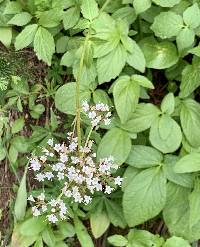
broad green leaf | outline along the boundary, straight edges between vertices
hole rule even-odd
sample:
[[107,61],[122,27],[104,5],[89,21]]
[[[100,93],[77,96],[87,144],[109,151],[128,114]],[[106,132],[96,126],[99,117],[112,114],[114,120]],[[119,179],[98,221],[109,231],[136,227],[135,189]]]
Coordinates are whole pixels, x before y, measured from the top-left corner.
[[198,27],[200,24],[200,11],[199,7],[197,3],[194,4],[190,7],[185,10],[183,14],[183,19],[187,26],[188,26],[193,29]]
[[184,98],[190,95],[196,88],[200,86],[200,74],[198,73],[198,69],[200,64],[200,60],[197,60],[197,62],[191,64],[193,65],[187,65],[184,69],[182,73],[182,78],[180,88],[180,92],[179,96],[182,98]]
[[185,174],[175,173],[174,168],[176,163],[178,162],[179,158],[178,156],[172,155],[165,155],[163,163],[163,168],[166,178],[170,181],[178,185],[188,188],[193,188],[194,184],[194,178],[193,174]]
[[148,103],[149,104],[141,103],[137,105],[135,112],[131,114],[130,119],[124,124],[121,127],[126,130],[133,133],[137,133],[145,130],[149,128],[154,120],[156,119],[161,112],[159,110],[155,105]]
[[184,156],[177,162],[174,168],[174,171],[177,173],[186,173],[200,171],[200,153],[192,153]]
[[41,59],[49,65],[51,65],[51,62],[52,56],[55,51],[55,46],[54,39],[51,33],[46,29],[42,27],[39,27],[35,35],[34,40],[34,51],[35,51],[38,58],[39,59]]
[[58,26],[63,17],[63,13],[60,9],[56,8],[54,9],[53,9],[46,11],[41,12],[38,17],[39,17],[39,25],[43,26],[44,27],[50,28]]
[[158,5],[162,6],[163,7],[174,7],[172,6],[176,5],[182,1],[180,0],[154,0],[152,1]]
[[138,45],[134,40],[130,39],[131,40],[130,42],[131,50],[127,52],[127,60],[126,60],[128,64],[137,70],[143,73],[144,73],[145,69],[146,62],[145,59],[144,55],[141,49]]
[[4,46],[9,47],[11,43],[12,37],[12,28],[10,27],[0,27],[0,43],[1,41]]
[[134,82],[143,87],[147,88],[154,89],[154,85],[152,83],[147,77],[140,75],[133,75],[131,78],[133,82]]
[[189,218],[190,228],[191,228],[197,224],[200,220],[200,216],[199,212],[200,208],[200,196],[199,198],[200,190],[200,182],[198,178],[195,182],[194,190],[192,192],[189,196],[189,201],[190,213]]
[[[68,83],[60,87],[57,91],[55,95],[55,105],[58,110],[67,114],[70,114],[75,115],[76,113],[76,83],[74,82],[70,82],[72,83]],[[91,96],[89,89],[81,88],[80,91],[80,101],[89,100]]]
[[26,137],[22,136],[18,136],[14,137],[11,141],[11,143],[17,151],[22,153],[26,153],[29,145],[28,140]]
[[61,221],[63,222],[59,222],[58,227],[59,234],[61,234],[63,239],[68,238],[70,238],[74,236],[75,234],[75,230],[73,225],[68,222],[67,222]]
[[183,21],[181,16],[171,11],[167,11],[169,12],[162,12],[157,16],[156,16],[152,25],[151,28],[154,32],[156,36],[161,38],[163,39],[170,38],[177,35],[179,33],[183,26]]
[[107,238],[109,239],[107,239],[110,244],[114,246],[120,247],[127,246],[128,242],[128,240],[124,237],[121,235],[113,235],[109,237]]
[[26,179],[27,169],[26,167],[24,174],[20,183],[20,185],[17,194],[16,201],[15,199],[14,213],[17,220],[18,221],[22,220],[24,217],[26,212],[27,200],[27,196],[26,183]]
[[4,160],[6,156],[6,149],[1,146],[0,149],[0,161]]
[[181,55],[185,55],[185,52],[189,51],[187,50],[189,49],[193,46],[195,39],[195,32],[192,30],[186,27],[185,28],[181,30],[176,39],[177,44],[179,52]]
[[20,233],[25,236],[33,236],[38,234],[44,230],[47,224],[47,222],[44,217],[32,217],[34,218],[30,218],[23,222],[20,227]]
[[98,148],[97,155],[98,159],[107,157],[112,156],[114,157],[114,162],[115,162],[120,165],[126,160],[128,156],[131,149],[131,140],[127,132],[124,131],[118,128],[113,128],[107,132],[102,139],[100,143]]
[[30,22],[30,21],[32,18],[32,16],[27,12],[22,12],[18,14],[17,14],[9,20],[8,24],[19,26],[23,26]]
[[173,121],[171,121],[171,117],[169,115],[165,114],[161,115],[163,116],[160,116],[158,125],[158,129],[160,137],[163,140],[165,140],[169,138],[173,124]]
[[86,228],[77,216],[75,216],[74,220],[74,224],[77,237],[82,247],[94,247],[94,245],[90,236],[88,233]]
[[152,3],[151,0],[146,0],[142,1],[140,0],[134,0],[133,3],[133,5],[137,14],[139,14],[145,11],[150,8]]
[[41,237],[39,237],[35,243],[33,247],[43,247],[43,242]]
[[55,245],[56,239],[52,229],[49,227],[47,227],[42,233],[42,238],[45,244],[46,244],[50,247],[54,247]]
[[80,17],[80,11],[78,7],[73,7],[71,8],[70,8],[66,11],[65,12],[63,17],[63,21],[64,29],[66,30],[71,28],[76,25]]
[[136,12],[135,12],[134,8],[133,8],[129,6],[125,6],[125,7],[120,8],[113,13],[112,16],[114,18],[117,20],[118,19],[125,19],[128,23],[128,24],[132,25],[130,24],[134,23],[137,18]]
[[132,181],[125,189],[123,197],[123,207],[125,218],[129,226],[132,227],[141,224],[150,219],[158,215],[163,208],[165,204],[166,198],[166,179],[160,167],[156,167],[154,168],[150,168],[142,171],[134,177]]
[[98,6],[96,2],[96,0],[84,0],[82,3],[81,7],[81,11],[83,15],[83,17],[90,20],[91,21],[96,17],[97,17],[99,13]]
[[150,246],[154,246],[159,247],[163,246],[164,240],[163,238],[158,235],[154,235],[151,233],[145,230],[131,229],[128,235],[128,242],[130,245],[131,246],[137,247],[146,246],[144,247]]
[[98,238],[102,236],[108,228],[110,224],[110,221],[107,214],[105,210],[100,211],[100,213],[97,209],[96,212],[92,213],[91,212],[90,218],[90,222],[92,233],[95,238]]
[[59,38],[56,42],[56,52],[59,53],[65,53],[67,51],[68,47],[68,45],[69,37],[65,36],[63,36]]
[[126,190],[125,189],[128,185],[139,172],[140,170],[134,167],[130,166],[128,166],[125,171],[123,177],[122,187],[122,191]]
[[[154,121],[151,126],[149,138],[152,145],[159,150],[164,153],[171,153],[177,150],[180,146],[182,138],[182,134],[180,126],[171,118],[169,116],[168,118],[164,118],[163,121],[162,125],[166,127],[162,127],[162,131],[161,129],[159,125],[160,125],[160,120],[159,118]],[[166,139],[161,138],[166,136]],[[162,132],[162,136],[160,134],[160,132]]]
[[188,189],[181,186],[179,186],[169,182],[167,185],[167,198],[164,210],[163,211],[164,220],[168,228],[171,235],[182,237],[192,242],[199,239],[200,237],[199,226],[200,228],[200,221],[198,221],[198,222],[194,227],[190,228],[189,223],[189,201],[188,197],[190,194],[191,189]]
[[128,119],[129,119],[131,114],[136,108],[137,103],[138,103],[140,92],[140,87],[136,81],[132,80],[132,78],[128,76],[121,76],[123,77],[119,77],[119,78],[114,85],[113,93],[115,106],[118,114],[123,125]]
[[161,42],[157,42],[155,38],[151,37],[148,37],[140,41],[140,46],[144,54],[146,62],[146,66],[149,68],[160,69],[164,69],[168,68],[177,63],[178,59],[177,51],[176,47],[172,42],[166,41]]
[[168,93],[164,98],[161,103],[161,109],[162,113],[168,113],[166,114],[170,115],[174,112],[175,104],[175,99],[173,93]]
[[199,57],[200,57],[200,45],[199,45],[195,47],[189,51],[190,53],[195,55]]
[[3,13],[5,15],[16,14],[21,12],[22,8],[22,6],[19,2],[15,1],[9,1],[8,4],[7,4],[5,9]]
[[13,134],[17,133],[23,129],[24,125],[24,118],[20,118],[16,120],[15,121],[12,126],[11,130],[12,134]]
[[98,89],[94,91],[93,94],[93,100],[95,104],[99,103],[103,103],[108,105],[111,106],[112,106],[112,102],[107,93],[105,93],[107,92],[101,89]]
[[180,116],[181,124],[184,134],[186,137],[186,138],[191,145],[195,147],[199,147],[200,145],[200,137],[199,139],[200,133],[200,127],[199,129],[200,123],[200,104],[198,103],[194,100],[190,99],[185,99],[187,100],[184,100],[182,105],[181,108]]
[[120,43],[115,49],[106,55],[102,57],[97,59],[97,69],[99,85],[100,84],[110,81],[111,79],[115,79],[120,73],[125,65],[127,56],[127,54],[124,48]]
[[184,240],[185,239],[178,237],[174,236],[168,239],[167,240],[163,246],[164,247],[181,247],[179,246],[184,247],[191,247],[191,246],[188,241]]
[[137,145],[133,145],[130,153],[127,160],[126,159],[126,163],[134,167],[139,168],[146,168],[154,166],[157,166],[162,162],[163,158],[162,154],[160,152],[153,148],[149,146]]
[[19,34],[16,38],[15,43],[15,49],[18,50],[22,49],[28,46],[33,42],[36,32],[38,28],[38,25],[36,24],[33,24],[26,26]]
[[125,228],[127,224],[125,220],[121,204],[121,202],[107,199],[105,199],[104,202],[106,206],[106,211],[109,219],[113,226],[114,225],[116,227]]

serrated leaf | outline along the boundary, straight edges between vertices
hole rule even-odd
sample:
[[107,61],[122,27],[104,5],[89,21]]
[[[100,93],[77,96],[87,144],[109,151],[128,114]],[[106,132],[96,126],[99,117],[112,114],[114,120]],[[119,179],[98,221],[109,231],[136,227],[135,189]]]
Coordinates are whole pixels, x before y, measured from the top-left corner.
[[123,208],[125,217],[128,224],[131,227],[141,224],[150,219],[158,215],[163,208],[165,204],[166,198],[166,179],[162,171],[159,167],[154,168],[150,168],[142,171],[137,175],[133,179],[131,183],[125,188],[123,199]]
[[128,242],[128,240],[124,237],[121,235],[115,235],[108,237],[108,242],[114,246],[120,247],[127,246]]
[[32,18],[31,14],[30,14],[27,12],[22,12],[18,14],[17,14],[9,20],[8,24],[19,26],[23,26],[30,22],[30,21]]
[[192,146],[196,147],[200,146],[200,137],[199,139],[200,133],[200,127],[199,129],[200,123],[200,104],[196,102],[197,101],[190,99],[186,99],[188,100],[184,100],[182,105],[180,114],[181,124],[183,131],[187,139]]
[[63,17],[63,21],[64,29],[67,30],[71,28],[76,25],[80,17],[80,9],[79,11],[78,7],[72,7],[70,8],[66,11],[65,12]]
[[140,87],[137,82],[133,81],[129,76],[122,76],[124,77],[120,77],[116,82],[114,86],[113,93],[115,106],[118,114],[121,120],[122,124],[126,122],[129,119],[130,115],[135,109],[139,99],[140,91]]
[[180,237],[178,237],[174,236],[166,240],[165,245],[164,243],[163,247],[181,247],[179,246],[184,247],[191,247],[191,246],[188,241],[187,241]]
[[131,140],[129,136],[128,137],[128,133],[118,128],[113,128],[107,132],[102,139],[100,143],[98,148],[97,155],[98,159],[103,158],[110,157],[108,156],[113,156],[114,160],[114,162],[120,165],[121,164],[126,160],[129,154],[131,147]]
[[156,36],[161,38],[163,39],[170,38],[174,36],[178,35],[178,34],[183,26],[183,21],[181,16],[171,11],[167,11],[169,12],[162,12],[157,16],[156,16],[152,25],[151,28],[154,32]]
[[22,130],[24,126],[24,118],[20,118],[16,120],[15,121],[12,126],[11,130],[12,134],[14,134]]
[[190,228],[191,228],[197,224],[200,219],[199,211],[200,209],[200,199],[199,195],[200,191],[200,183],[199,179],[196,179],[194,189],[190,195],[189,196],[189,200],[190,214],[189,218]]
[[[76,113],[76,84],[73,82],[69,83],[68,83],[60,87],[57,91],[55,95],[55,105],[58,110],[67,114],[70,114],[75,115]],[[89,100],[91,96],[89,89],[87,89],[81,88],[80,95],[80,101]]]
[[170,115],[174,112],[175,104],[175,99],[173,93],[168,93],[164,98],[161,103],[161,109],[163,113],[168,113],[166,114]]
[[158,5],[162,6],[163,7],[174,7],[172,6],[176,5],[182,1],[180,0],[154,0],[152,1]]
[[55,51],[55,46],[54,39],[51,33],[46,29],[42,27],[39,27],[35,35],[34,40],[34,50],[36,53],[37,57],[45,62],[49,65],[51,65],[51,61],[53,54]]
[[32,236],[37,235],[44,230],[47,224],[47,222],[46,222],[44,217],[32,217],[34,218],[30,218],[23,222],[20,226],[20,233],[25,236]]
[[36,32],[38,28],[38,25],[36,24],[31,24],[33,25],[29,25],[24,28],[21,33],[18,33],[20,34],[16,37],[15,44],[15,49],[18,50],[22,49],[28,46],[33,42]]
[[174,168],[174,171],[177,173],[188,173],[193,172],[200,171],[200,153],[192,153],[184,156],[177,162]]
[[185,28],[181,30],[176,39],[177,44],[179,52],[181,55],[185,55],[186,52],[187,54],[188,49],[189,49],[193,46],[195,39],[195,32],[192,30],[186,27]]
[[171,42],[165,41],[161,42],[157,42],[154,37],[148,37],[144,39],[139,43],[145,57],[146,63],[146,67],[150,68],[159,69],[164,69],[168,68],[177,63],[178,59],[178,56],[176,46]]
[[91,21],[96,17],[97,17],[99,13],[98,6],[95,0],[84,0],[82,3],[81,7],[81,11],[83,15],[83,17],[90,20]]
[[150,8],[152,3],[151,0],[146,0],[142,1],[140,0],[134,0],[133,3],[133,5],[137,14],[139,14],[145,11]]
[[159,165],[162,162],[163,158],[162,154],[157,150],[149,146],[139,145],[133,145],[130,153],[127,160],[126,159],[126,163],[134,167],[139,168],[148,168],[150,167]]
[[193,29],[198,27],[200,24],[200,11],[199,7],[197,3],[193,4],[190,8],[189,6],[184,12],[183,15],[183,19],[186,24],[191,28]]

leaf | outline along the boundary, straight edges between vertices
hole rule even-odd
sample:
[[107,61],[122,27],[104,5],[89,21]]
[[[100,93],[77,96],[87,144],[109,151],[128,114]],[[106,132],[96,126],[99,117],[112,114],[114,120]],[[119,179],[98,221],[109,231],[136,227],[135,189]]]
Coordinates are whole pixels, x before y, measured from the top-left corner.
[[129,23],[127,24],[131,24],[134,23],[137,18],[136,12],[135,12],[134,8],[133,8],[129,6],[125,6],[125,7],[120,8],[113,13],[112,16],[114,18],[117,20],[118,19],[126,20]]
[[[103,210],[99,212],[98,208],[95,213],[91,213],[90,218],[90,223],[93,236],[97,239],[98,238],[102,236],[108,228],[110,224],[110,221],[106,212]],[[96,206],[98,207],[98,205]]]
[[99,13],[98,6],[95,0],[84,0],[82,3],[81,7],[81,11],[83,15],[83,17],[90,20],[91,21],[96,17],[97,17]]
[[[152,145],[159,150],[164,153],[171,153],[177,150],[180,146],[182,138],[182,133],[180,127],[172,118],[168,117],[169,118],[164,118],[163,121],[164,127],[161,129],[159,125],[160,119],[155,120],[151,126],[150,132],[149,139]],[[160,132],[162,133],[162,137],[161,138]],[[166,139],[162,138],[165,137],[166,137]],[[167,136],[166,134],[167,132]]]
[[28,46],[33,42],[36,32],[38,28],[38,25],[36,24],[33,24],[26,26],[20,33],[16,38],[15,43],[15,49],[18,50],[22,49]]
[[185,239],[178,237],[174,236],[166,240],[165,245],[164,243],[163,247],[181,247],[179,246],[184,247],[191,247],[191,246],[188,241],[184,240]]
[[111,79],[115,79],[120,73],[125,65],[127,56],[126,52],[124,48],[120,43],[115,49],[105,56],[102,57],[97,59],[97,66],[98,80],[99,84],[101,84],[110,81]]
[[33,236],[38,234],[44,230],[47,224],[47,222],[46,222],[44,217],[33,217],[31,218],[30,218],[23,222],[20,227],[20,233],[25,236]]
[[148,37],[140,41],[140,43],[139,43],[145,57],[146,63],[146,67],[150,68],[159,69],[164,69],[168,68],[177,63],[178,59],[177,51],[176,47],[172,42],[166,41],[161,42],[157,42],[155,38],[151,37]]
[[26,167],[24,174],[20,183],[20,185],[17,194],[15,202],[14,211],[15,216],[18,222],[24,218],[26,211],[27,201],[27,197],[26,180],[27,169]]
[[3,13],[5,15],[16,14],[21,12],[22,8],[22,6],[19,2],[15,1],[9,1],[7,4],[5,9]]
[[189,220],[190,228],[191,228],[197,224],[200,220],[199,209],[200,211],[200,199],[199,195],[200,191],[200,182],[198,178],[195,182],[194,190],[192,192],[189,196],[189,203],[190,211]]
[[154,105],[149,103],[145,104],[146,103],[141,103],[137,105],[135,112],[131,114],[130,118],[125,124],[121,125],[122,128],[128,131],[133,133],[137,133],[145,130],[149,128],[154,120],[157,118],[160,113],[159,109],[155,106]]
[[[74,82],[70,82],[72,83],[68,83],[60,87],[57,91],[55,95],[55,105],[58,110],[67,114],[70,114],[75,115],[76,113],[76,83]],[[89,100],[91,96],[89,89],[83,88],[81,88],[80,91],[80,101]]]
[[162,6],[163,7],[174,7],[172,6],[176,5],[182,1],[180,0],[154,0],[152,1],[158,5]]
[[181,108],[180,116],[181,124],[184,134],[191,145],[195,147],[199,147],[200,145],[200,140],[199,135],[200,137],[200,127],[199,129],[200,123],[200,104],[198,103],[194,100],[190,99],[185,99],[187,100],[184,100],[182,105]]
[[163,39],[170,38],[174,36],[178,35],[178,34],[182,28],[183,24],[183,21],[181,16],[171,11],[167,11],[169,12],[162,12],[157,16],[156,16],[152,25],[151,28],[154,32],[156,36],[161,38]]
[[157,166],[162,162],[163,158],[162,154],[160,152],[153,148],[148,146],[138,145],[133,145],[130,153],[127,160],[126,159],[126,163],[134,167],[139,168],[148,168],[153,166]]
[[162,113],[168,113],[166,114],[170,115],[174,112],[175,104],[175,99],[173,93],[168,93],[164,98],[161,103],[161,109]]
[[145,1],[138,0],[134,0],[133,3],[133,5],[137,14],[139,14],[145,11],[150,8],[152,3],[151,4],[151,0],[143,0]]
[[180,54],[182,55],[186,54],[188,49],[192,48],[193,45],[195,40],[195,32],[192,30],[186,27],[185,28],[181,30],[176,39],[177,44],[178,48]]
[[174,168],[174,171],[177,173],[186,173],[200,171],[200,153],[192,153],[184,156],[177,162]]
[[10,27],[0,27],[0,43],[1,41],[3,45],[7,47],[9,47],[11,43],[12,39],[12,28]]
[[120,247],[127,246],[128,242],[128,240],[124,237],[121,235],[113,235],[107,238],[107,239],[110,244],[114,246]]
[[26,137],[22,136],[18,136],[14,137],[11,141],[11,143],[17,151],[22,153],[26,153],[29,145],[28,143],[28,139]]
[[19,26],[23,26],[30,22],[30,21],[32,18],[32,16],[27,12],[22,12],[18,14],[17,14],[9,20],[8,24]]
[[97,157],[98,159],[107,157],[112,156],[114,157],[114,162],[120,165],[126,160],[129,154],[131,147],[131,140],[127,132],[124,131],[118,128],[113,128],[107,132],[103,137],[99,145],[97,153]]
[[80,17],[80,9],[79,11],[78,7],[72,7],[70,8],[66,11],[65,12],[63,17],[63,21],[64,29],[67,30],[71,28],[76,25]]
[[87,231],[86,227],[83,224],[79,219],[77,216],[75,216],[74,221],[74,223],[76,234],[80,243],[82,247],[94,247],[94,245],[90,236]]
[[123,192],[127,186],[139,172],[140,170],[131,166],[128,166],[125,171],[123,175],[122,190]]
[[119,77],[119,78],[114,85],[113,93],[115,106],[118,114],[123,125],[130,117],[131,114],[135,109],[139,99],[140,91],[140,87],[137,82],[136,82],[133,80],[128,76],[122,76],[124,77]]
[[145,59],[144,55],[141,49],[138,45],[134,40],[130,39],[131,40],[130,44],[131,42],[131,51],[127,52],[127,60],[126,60],[128,64],[137,70],[143,73],[144,73],[145,69],[146,62]]
[[200,24],[200,10],[197,3],[194,3],[192,6],[187,8],[183,13],[183,19],[187,26],[188,26],[193,29],[198,27]]
[[39,27],[35,35],[34,40],[34,51],[35,51],[38,58],[40,61],[40,59],[47,63],[50,67],[53,53],[55,52],[55,46],[53,37],[51,33],[46,29],[42,27]]
[[112,102],[107,93],[105,93],[107,92],[101,89],[98,89],[94,91],[93,94],[93,100],[95,104],[100,103],[100,102],[106,104],[110,106],[112,106]]
[[58,26],[63,17],[63,10],[62,12],[59,8],[56,8],[46,11],[41,12],[38,16],[39,18],[39,25],[43,26],[44,27],[50,28]]
[[193,188],[194,184],[194,178],[193,174],[185,174],[175,173],[174,169],[175,165],[179,159],[179,157],[174,155],[165,155],[163,163],[163,168],[166,178],[170,181],[178,185],[188,188]]
[[199,45],[195,47],[189,51],[190,53],[195,55],[199,57],[200,57],[200,45]]
[[54,247],[56,242],[56,239],[54,234],[51,228],[49,227],[47,227],[47,229],[46,227],[42,233],[42,238],[45,243],[46,244],[50,247]]
[[123,207],[125,218],[129,226],[132,227],[141,224],[150,219],[158,215],[163,208],[165,204],[166,198],[166,179],[160,167],[156,167],[154,168],[150,168],[142,171],[134,177],[132,181],[125,189],[123,197]]
[[24,125],[24,118],[20,118],[16,120],[15,121],[12,126],[11,130],[12,134],[18,133],[19,132],[23,129]]
[[43,247],[43,242],[41,237],[39,237],[36,242],[35,241],[34,247]]

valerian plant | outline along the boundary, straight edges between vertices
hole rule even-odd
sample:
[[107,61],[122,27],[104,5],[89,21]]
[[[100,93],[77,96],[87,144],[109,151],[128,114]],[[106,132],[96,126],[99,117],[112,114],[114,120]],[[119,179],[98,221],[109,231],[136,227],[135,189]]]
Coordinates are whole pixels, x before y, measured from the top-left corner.
[[[48,0],[13,1],[5,0],[0,2],[0,40],[6,48],[14,47],[17,52],[25,48],[32,48],[39,59],[46,63],[50,68],[52,81],[47,83],[47,88],[42,85],[29,85],[26,80],[19,80],[17,84],[12,82],[7,64],[2,63],[2,78],[0,82],[1,103],[0,112],[0,160],[8,160],[15,169],[18,165],[20,153],[33,154],[28,167],[35,171],[39,186],[29,193],[28,210],[27,205],[26,171],[19,188],[14,211],[16,221],[11,246],[16,246],[16,237],[22,246],[44,246],[70,246],[67,240],[75,234],[83,247],[94,246],[94,242],[89,234],[82,220],[89,220],[92,234],[95,239],[103,236],[102,246],[185,246],[196,245],[199,238],[200,216],[199,176],[200,166],[200,112],[199,95],[200,77],[199,73],[200,61],[200,0]],[[32,133],[29,139],[19,135],[26,124],[23,115],[9,126],[9,112],[14,109],[22,114],[28,108],[32,119],[41,119],[46,113],[45,126],[31,126]],[[149,219],[159,225],[155,232],[163,236],[154,235],[146,230],[152,231],[148,226]],[[110,233],[109,225],[127,230],[123,235]],[[140,230],[140,225],[146,223]],[[54,225],[47,224],[48,220]]]

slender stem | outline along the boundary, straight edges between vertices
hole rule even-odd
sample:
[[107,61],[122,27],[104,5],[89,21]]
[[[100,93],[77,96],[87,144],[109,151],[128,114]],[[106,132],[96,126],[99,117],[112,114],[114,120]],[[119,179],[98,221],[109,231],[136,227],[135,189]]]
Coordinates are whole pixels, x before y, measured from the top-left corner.
[[93,130],[93,126],[92,126],[89,132],[86,140],[84,148],[85,146],[86,148],[88,143]]
[[76,124],[77,128],[78,146],[78,150],[80,150],[81,142],[81,123],[80,114],[81,110],[80,101],[80,82],[83,68],[84,62],[84,58],[86,50],[88,39],[89,41],[90,35],[90,28],[86,36],[82,50],[82,52],[80,62],[79,68],[77,76],[76,85]]

